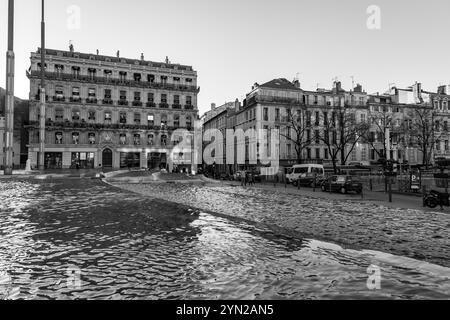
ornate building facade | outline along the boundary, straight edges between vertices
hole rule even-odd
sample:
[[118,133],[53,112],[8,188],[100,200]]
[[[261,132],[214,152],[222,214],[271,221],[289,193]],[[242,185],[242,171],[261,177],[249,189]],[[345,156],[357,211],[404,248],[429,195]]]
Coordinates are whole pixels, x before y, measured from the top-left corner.
[[[45,169],[76,168],[110,168],[117,169],[127,167],[154,168],[165,168],[172,170],[174,166],[189,167],[193,166],[192,153],[175,152],[174,148],[183,138],[173,134],[176,129],[187,129],[187,133],[193,131],[194,123],[198,118],[197,97],[199,90],[197,83],[197,72],[190,66],[169,63],[168,59],[163,63],[146,61],[142,54],[141,59],[129,59],[120,57],[119,53],[114,57],[74,52],[73,47],[69,51],[53,50],[47,49],[45,62],[46,92]],[[28,156],[33,168],[38,166],[39,138],[39,103],[41,66],[40,59],[40,48],[36,52],[31,54],[31,66],[27,74],[30,81],[29,151]]]

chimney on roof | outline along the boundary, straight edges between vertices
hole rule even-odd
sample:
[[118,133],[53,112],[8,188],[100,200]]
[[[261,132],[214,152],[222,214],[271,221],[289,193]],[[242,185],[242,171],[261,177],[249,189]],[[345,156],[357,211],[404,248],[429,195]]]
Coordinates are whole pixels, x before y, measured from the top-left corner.
[[358,83],[354,89],[354,92],[358,93],[362,93],[362,86]]
[[442,85],[438,87],[437,93],[439,94],[446,95],[450,95],[450,85]]
[[216,108],[216,104],[215,103],[211,103],[211,110],[214,110]]
[[339,93],[342,89],[341,82],[339,81],[335,81],[334,83],[334,87],[333,89],[334,93]]
[[234,104],[235,108],[235,111],[238,112],[240,110],[241,104],[239,100],[240,99],[236,99]]
[[141,53],[141,61],[142,61],[146,60],[144,58],[144,53]]
[[299,89],[300,89],[300,83],[298,79],[295,79],[293,82],[294,86]]

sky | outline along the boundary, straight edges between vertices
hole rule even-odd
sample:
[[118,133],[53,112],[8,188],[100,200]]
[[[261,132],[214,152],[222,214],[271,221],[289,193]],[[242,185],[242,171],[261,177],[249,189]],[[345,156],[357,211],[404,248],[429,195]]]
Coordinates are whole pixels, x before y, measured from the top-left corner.
[[[391,83],[401,87],[408,87],[417,81],[422,83],[425,90],[435,90],[439,84],[450,84],[450,28],[449,24],[450,0],[418,0],[279,0],[275,1],[253,0],[158,0],[46,0],[46,48],[67,50],[71,40],[77,52],[95,53],[98,48],[101,54],[114,56],[119,49],[122,57],[139,59],[142,51],[147,61],[163,61],[167,55],[172,63],[192,65],[198,73],[198,83],[201,89],[198,99],[200,114],[208,110],[212,102],[219,105],[237,98],[242,100],[255,82],[262,84],[275,78],[300,79],[302,89],[331,88],[334,77],[339,79],[345,89],[350,89],[353,77],[368,93],[385,92]],[[15,0],[15,43],[16,67],[15,96],[28,99],[29,82],[24,73],[30,66],[29,54],[40,46],[40,0]],[[5,66],[7,46],[7,0],[0,0],[0,61],[0,87],[5,87]],[[379,10],[379,15],[371,9],[374,4]]]

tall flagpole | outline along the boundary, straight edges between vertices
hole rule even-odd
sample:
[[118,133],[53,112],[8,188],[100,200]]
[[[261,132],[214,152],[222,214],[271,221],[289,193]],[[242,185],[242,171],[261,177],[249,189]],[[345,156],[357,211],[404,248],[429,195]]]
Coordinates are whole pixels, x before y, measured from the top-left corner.
[[5,147],[6,156],[4,174],[7,175],[12,175],[13,169],[13,143],[14,121],[14,84],[15,62],[15,56],[13,48],[14,36],[14,0],[9,0],[8,5],[8,47],[6,65],[6,103],[5,107],[6,115],[6,124]]
[[45,35],[44,4],[44,0],[42,0],[42,10],[41,33],[41,84],[40,107],[40,115],[39,120],[40,124],[39,129],[39,157],[38,166],[39,170],[44,170],[45,168],[44,158],[45,152],[45,121],[46,101],[45,78],[45,52],[46,54],[45,45]]

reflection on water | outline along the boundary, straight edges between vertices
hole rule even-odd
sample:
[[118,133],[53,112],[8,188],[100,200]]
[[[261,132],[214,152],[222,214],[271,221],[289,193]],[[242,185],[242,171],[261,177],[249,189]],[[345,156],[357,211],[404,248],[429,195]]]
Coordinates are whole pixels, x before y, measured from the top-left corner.
[[[275,299],[354,298],[449,298],[449,269],[399,257],[387,257],[375,252],[363,252],[343,249],[337,246],[313,240],[300,240],[281,236],[262,226],[218,217],[191,209],[185,206],[148,198],[105,185],[100,182],[73,180],[65,182],[61,180],[52,183],[11,181],[0,183],[0,297],[11,299]],[[367,267],[374,264],[382,269],[381,290],[372,291],[367,289]]]

